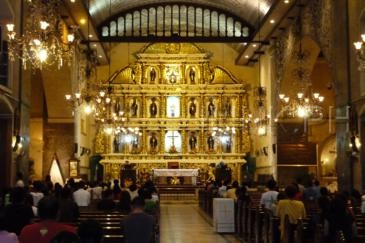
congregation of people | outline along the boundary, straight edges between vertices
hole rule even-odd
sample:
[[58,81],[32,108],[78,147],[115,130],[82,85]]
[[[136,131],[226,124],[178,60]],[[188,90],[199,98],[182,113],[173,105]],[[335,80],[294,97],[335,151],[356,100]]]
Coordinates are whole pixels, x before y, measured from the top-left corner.
[[157,221],[155,216],[158,212],[159,200],[155,186],[150,180],[139,186],[131,180],[121,183],[117,179],[112,183],[89,183],[81,180],[77,182],[70,178],[63,187],[58,183],[53,184],[49,175],[44,181],[35,181],[28,187],[23,181],[21,174],[18,174],[18,180],[13,188],[5,189],[1,194],[0,217],[0,243],[59,243],[63,242],[92,243],[102,242],[103,236],[102,225],[96,220],[90,219],[79,221],[83,212],[117,212],[124,216],[120,218],[120,233],[123,237],[125,242],[131,243],[138,242],[149,242],[154,233]]
[[[295,227],[300,220],[308,219],[310,213],[310,222],[314,227],[319,224],[323,226],[323,242],[336,242],[335,239],[340,231],[346,242],[353,242],[356,232],[356,228],[354,210],[355,208],[361,210],[361,213],[365,213],[365,195],[361,196],[361,194],[355,189],[350,192],[345,191],[339,192],[330,192],[327,187],[320,186],[319,180],[309,180],[304,186],[300,179],[285,187],[279,188],[275,179],[270,179],[266,184],[265,189],[254,187],[256,188],[249,187],[244,183],[241,187],[237,181],[230,183],[223,181],[218,183],[214,182],[208,183],[205,189],[205,193],[209,193],[215,197],[222,197],[235,199],[236,204],[236,208],[244,205],[252,205],[257,203],[257,206],[264,210],[269,211],[272,216],[279,218],[279,229],[281,242],[284,238],[287,225],[285,224],[285,220],[289,220],[289,225]],[[254,199],[251,197],[259,197]],[[257,200],[257,202],[252,201]],[[199,203],[204,204],[204,202]]]

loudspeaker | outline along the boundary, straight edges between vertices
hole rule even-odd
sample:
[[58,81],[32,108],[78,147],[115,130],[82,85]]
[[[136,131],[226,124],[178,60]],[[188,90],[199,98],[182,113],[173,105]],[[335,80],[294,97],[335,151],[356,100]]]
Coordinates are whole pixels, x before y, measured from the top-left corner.
[[74,154],[77,154],[78,152],[78,143],[74,143]]

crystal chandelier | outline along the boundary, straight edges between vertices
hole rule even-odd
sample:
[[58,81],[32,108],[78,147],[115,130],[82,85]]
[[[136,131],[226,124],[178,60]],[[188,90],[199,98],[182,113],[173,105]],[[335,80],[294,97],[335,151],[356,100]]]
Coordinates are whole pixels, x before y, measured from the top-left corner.
[[365,34],[362,34],[361,37],[361,41],[358,41],[353,43],[355,47],[356,51],[357,59],[359,63],[359,68],[358,66],[359,71],[364,70],[365,70],[365,49],[364,45],[365,41]]
[[72,25],[68,30],[64,23],[60,14],[60,6],[63,2],[60,0],[26,0],[28,13],[25,16],[25,28],[24,33],[18,34],[15,31],[15,24],[7,24],[7,28],[9,57],[13,62],[17,57],[22,61],[23,69],[27,68],[28,63],[34,68],[42,69],[43,65],[51,65],[56,64],[59,69],[66,62],[71,63],[74,52],[75,45],[77,42],[75,33],[78,27]]
[[324,96],[320,95],[320,93],[316,92],[307,94],[306,96],[304,92],[298,92],[295,98],[291,98],[283,93],[279,94],[279,98],[281,103],[281,109],[280,114],[285,118],[296,118],[294,117],[303,118],[321,118],[323,115],[323,109],[321,106],[324,100]]

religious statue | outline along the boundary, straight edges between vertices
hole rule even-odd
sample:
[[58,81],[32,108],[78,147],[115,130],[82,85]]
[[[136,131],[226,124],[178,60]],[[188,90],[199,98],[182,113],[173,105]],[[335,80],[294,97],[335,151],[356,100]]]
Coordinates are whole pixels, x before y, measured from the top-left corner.
[[193,132],[190,137],[189,139],[189,143],[190,149],[191,151],[195,151],[196,150],[197,142],[197,138],[195,137],[195,133]]
[[138,135],[133,137],[132,146],[132,151],[133,153],[137,153],[138,151],[138,146],[139,142]]
[[119,140],[117,136],[115,136],[113,142],[113,146],[114,150],[113,151],[114,153],[118,153],[119,151]]
[[191,117],[195,117],[196,111],[196,104],[194,102],[195,98],[191,98],[191,100],[189,108],[189,112],[191,116]]
[[215,104],[214,106],[213,99],[211,98],[209,99],[208,110],[208,116],[210,117],[214,116],[215,110]]
[[172,72],[169,76],[169,81],[171,84],[175,84],[177,82],[177,78],[174,72]]
[[208,149],[210,150],[214,150],[214,138],[211,134],[208,138],[207,142],[208,144]]
[[151,83],[155,83],[154,82],[156,78],[156,72],[154,68],[151,68],[150,73],[150,79]]
[[133,98],[133,101],[131,107],[131,115],[132,117],[136,117],[137,116],[138,106],[136,99],[137,98]]
[[155,102],[156,98],[154,96],[152,99],[152,103],[151,103],[149,108],[150,112],[150,116],[152,117],[156,117],[157,113],[157,106]]
[[194,84],[195,82],[195,73],[194,68],[191,68],[189,72],[189,75],[191,84]]
[[158,143],[157,139],[154,132],[153,134],[152,132],[152,134],[149,141],[150,145],[151,151],[155,151],[157,147]]
[[231,104],[228,98],[227,99],[223,107],[223,113],[224,117],[230,117],[231,115]]
[[114,106],[114,111],[116,114],[120,114],[119,113],[121,109],[120,103],[119,102],[119,98],[117,98],[117,99]]
[[231,138],[228,138],[225,142],[225,151],[223,152],[230,153],[231,151],[232,143]]

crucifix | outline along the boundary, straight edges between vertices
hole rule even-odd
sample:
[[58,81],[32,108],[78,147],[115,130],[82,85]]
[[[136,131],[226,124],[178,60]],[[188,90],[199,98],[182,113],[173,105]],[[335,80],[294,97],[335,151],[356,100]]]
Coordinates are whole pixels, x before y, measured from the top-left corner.
[[172,146],[170,147],[175,147],[174,141],[176,141],[173,139],[178,138],[177,134],[175,137],[174,132],[176,131],[172,131],[172,135],[166,137],[171,138]]

